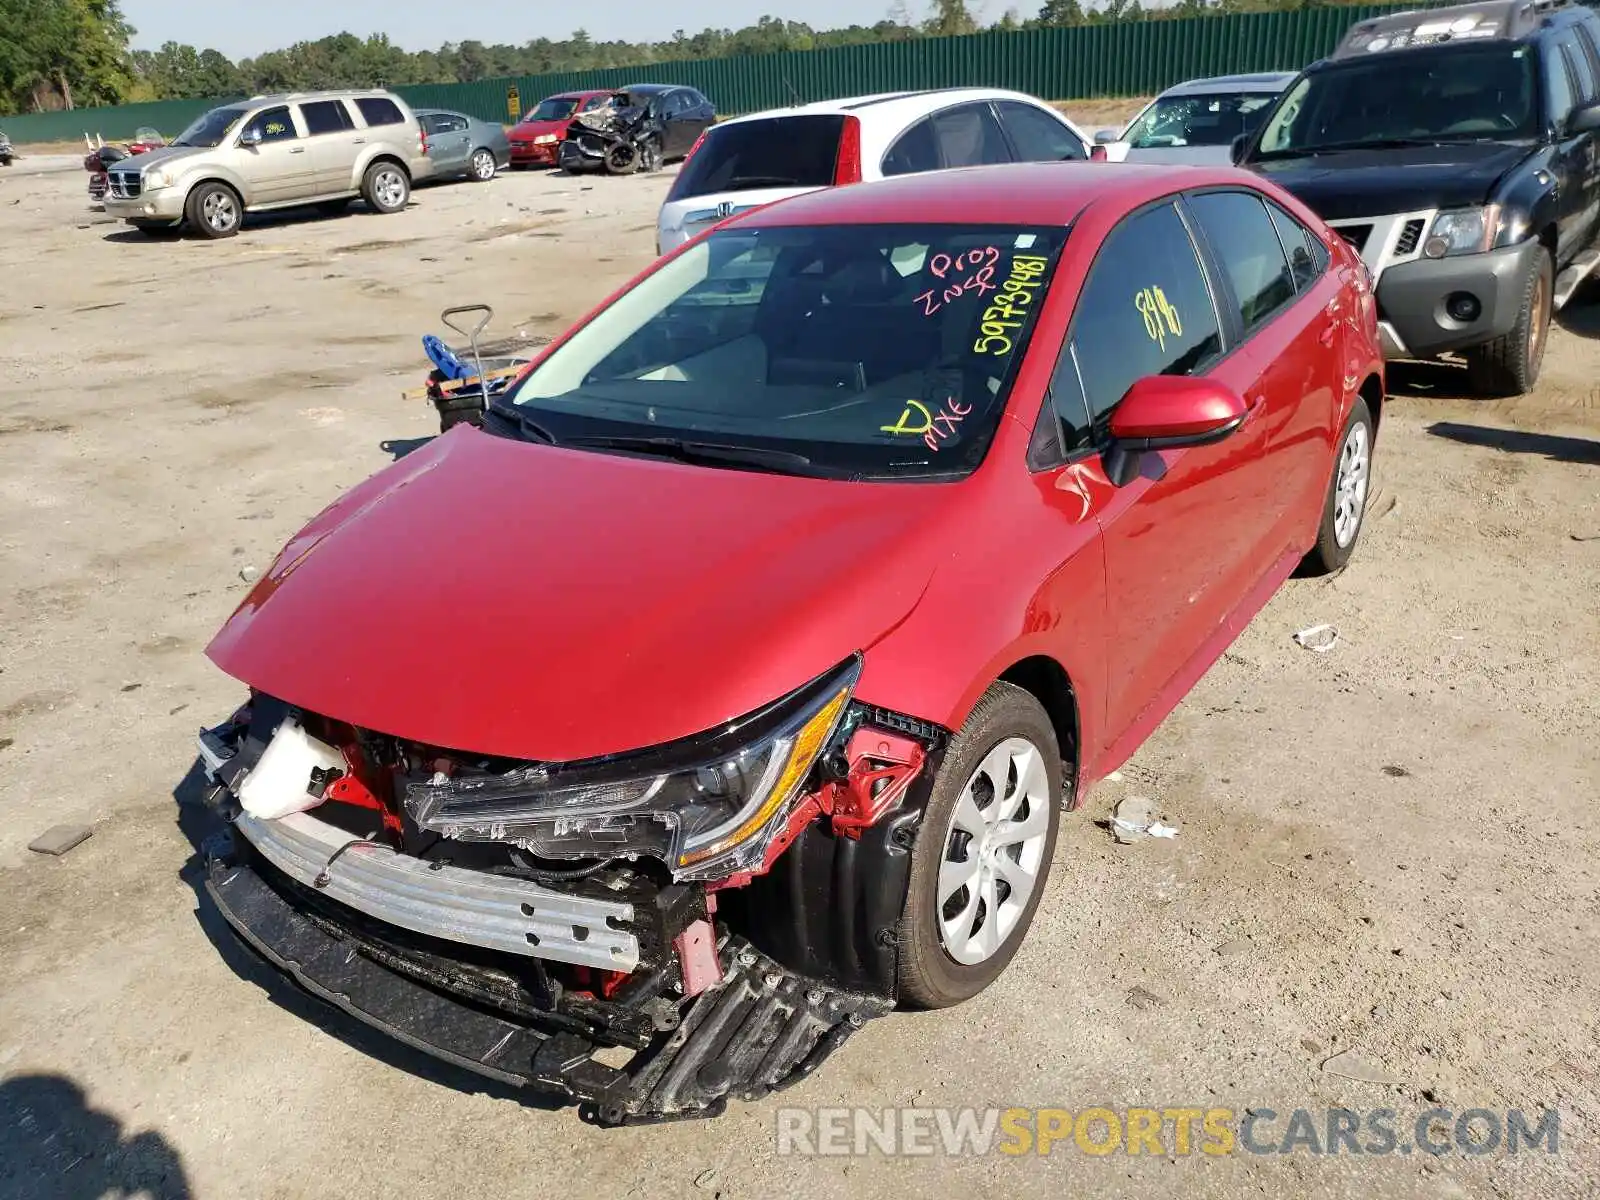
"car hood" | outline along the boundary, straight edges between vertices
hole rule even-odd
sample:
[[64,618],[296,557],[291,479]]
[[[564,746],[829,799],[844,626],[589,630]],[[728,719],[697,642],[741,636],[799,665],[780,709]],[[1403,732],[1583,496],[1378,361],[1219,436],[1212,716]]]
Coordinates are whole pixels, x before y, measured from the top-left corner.
[[1231,147],[1227,145],[1217,146],[1184,146],[1137,148],[1129,148],[1124,161],[1200,165],[1231,165]]
[[428,745],[522,759],[570,761],[647,747],[709,730],[778,698],[881,638],[911,613],[948,548],[947,516],[961,485],[855,483],[703,467],[522,443],[461,426],[364,482],[320,514],[289,543],[207,648],[208,657],[233,677],[305,709]]
[[117,169],[125,169],[131,166],[143,170],[162,164],[199,156],[210,152],[210,148],[194,147],[174,147],[170,146],[152,150],[123,159],[112,165]]
[[1490,142],[1477,142],[1424,147],[1329,152],[1312,157],[1252,162],[1247,165],[1297,196],[1325,220],[1365,217],[1432,208],[1466,207],[1487,202],[1499,178],[1529,155],[1530,146]]
[[513,126],[508,135],[512,141],[530,141],[536,137],[549,134],[563,135],[571,124],[571,118],[558,120],[530,122],[524,122]]

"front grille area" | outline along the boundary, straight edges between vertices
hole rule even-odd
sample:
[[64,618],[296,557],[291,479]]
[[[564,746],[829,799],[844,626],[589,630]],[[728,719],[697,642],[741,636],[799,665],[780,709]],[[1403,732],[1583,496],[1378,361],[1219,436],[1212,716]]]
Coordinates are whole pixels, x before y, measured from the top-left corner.
[[136,172],[109,172],[108,177],[109,194],[114,198],[121,199],[130,199],[137,198],[141,193],[142,188],[140,175]]
[[1334,230],[1359,253],[1363,251],[1366,243],[1372,231],[1371,224],[1360,225],[1340,226]]
[[1396,243],[1395,250],[1395,255],[1408,255],[1415,251],[1422,237],[1425,222],[1420,218],[1415,218],[1406,222]]

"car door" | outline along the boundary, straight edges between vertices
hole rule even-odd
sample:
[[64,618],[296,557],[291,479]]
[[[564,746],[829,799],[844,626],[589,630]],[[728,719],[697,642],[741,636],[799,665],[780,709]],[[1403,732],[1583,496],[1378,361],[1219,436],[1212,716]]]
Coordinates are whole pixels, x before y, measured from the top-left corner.
[[1089,147],[1064,120],[1043,108],[1016,100],[999,100],[994,105],[995,112],[1010,141],[1016,161],[1041,161],[1083,160],[1089,158]]
[[310,192],[319,195],[348,190],[353,182],[355,123],[344,102],[338,99],[301,102],[298,107],[306,138],[312,173]]
[[933,133],[940,152],[941,167],[948,168],[994,164],[1014,161],[1010,145],[987,100],[954,106],[933,114],[931,120]]
[[698,128],[693,120],[691,99],[686,91],[679,89],[666,94],[660,99],[663,105],[666,134],[664,141],[664,157],[676,159],[686,154],[698,135]]
[[1257,368],[1247,355],[1238,353],[1179,201],[1170,198],[1126,216],[1102,243],[1080,294],[1052,381],[1045,431],[1056,444],[1042,456],[1059,460],[1042,490],[1067,526],[1094,518],[1102,530],[1106,576],[1106,621],[1112,665],[1102,717],[1108,746],[1136,744],[1162,718],[1221,647],[1213,643],[1230,615],[1239,609],[1253,582],[1246,558],[1271,516],[1249,503],[1264,490],[1263,424],[1251,413],[1233,433],[1214,444],[1143,452],[1132,480],[1112,486],[1105,465],[1111,418],[1128,389],[1140,378],[1163,374],[1206,375],[1248,398]]
[[[287,202],[314,192],[314,172],[307,142],[297,125],[297,115],[289,104],[261,110],[241,130],[239,173],[251,192],[247,202],[253,206]],[[259,141],[248,145],[242,140],[247,136],[259,137]]]
[[1551,80],[1552,101],[1551,118],[1557,131],[1555,171],[1561,200],[1558,221],[1558,269],[1590,244],[1600,220],[1600,191],[1597,187],[1596,134],[1592,131],[1573,131],[1570,127],[1571,113],[1600,99],[1600,85],[1591,59],[1580,39],[1580,30],[1574,26],[1564,31],[1551,42],[1546,74],[1564,77],[1564,93],[1559,80]]
[[1326,268],[1327,250],[1314,257],[1304,226],[1252,190],[1210,189],[1188,194],[1186,201],[1197,231],[1221,281],[1219,303],[1255,372],[1245,396],[1263,403],[1259,418],[1267,470],[1252,475],[1256,491],[1243,501],[1274,517],[1248,555],[1253,576],[1263,576],[1312,529],[1327,483],[1342,362],[1341,282]]
[[465,169],[470,154],[468,122],[462,117],[448,113],[429,113],[425,119],[427,127],[429,144],[429,156],[434,162],[438,172],[445,174]]
[[714,122],[715,116],[715,108],[707,97],[693,89],[685,89],[684,135],[686,140],[685,153]]

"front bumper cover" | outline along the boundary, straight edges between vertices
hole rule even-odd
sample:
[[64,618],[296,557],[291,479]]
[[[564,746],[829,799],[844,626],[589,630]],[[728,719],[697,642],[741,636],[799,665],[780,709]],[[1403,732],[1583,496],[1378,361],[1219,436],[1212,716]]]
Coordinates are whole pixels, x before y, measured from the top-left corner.
[[[1479,345],[1511,332],[1519,318],[1524,283],[1535,254],[1544,252],[1538,240],[1532,240],[1483,253],[1413,261],[1388,268],[1377,283],[1379,317],[1393,328],[1401,345],[1390,348],[1403,358],[1426,358]],[[1445,308],[1449,298],[1459,292],[1474,296],[1480,308],[1477,318],[1465,322],[1454,319]]]
[[106,215],[125,220],[178,222],[183,219],[186,189],[179,187],[154,189],[132,198],[122,199],[106,194],[103,201]]
[[[632,1026],[619,1021],[599,1037],[558,1013],[510,1012],[500,1005],[455,994],[431,975],[440,960],[380,940],[300,902],[273,868],[237,848],[214,847],[208,866],[207,892],[236,934],[251,948],[309,992],[416,1049],[504,1083],[563,1094],[580,1103],[580,1116],[595,1124],[610,1125],[719,1115],[731,1096],[751,1101],[805,1079],[867,1020],[890,1011],[893,1001],[833,988],[788,970],[735,935],[725,936],[718,947],[723,981],[678,1005],[639,1012]],[[630,1044],[636,1051],[627,1067],[613,1067],[594,1058],[598,1049]]]

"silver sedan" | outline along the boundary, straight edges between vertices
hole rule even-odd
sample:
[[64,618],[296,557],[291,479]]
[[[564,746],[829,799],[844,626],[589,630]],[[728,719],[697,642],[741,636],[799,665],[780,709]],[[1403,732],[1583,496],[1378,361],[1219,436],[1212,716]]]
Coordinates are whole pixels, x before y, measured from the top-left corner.
[[450,110],[416,109],[428,142],[428,157],[435,162],[435,178],[464,177],[486,183],[510,163],[510,144],[503,126]]

